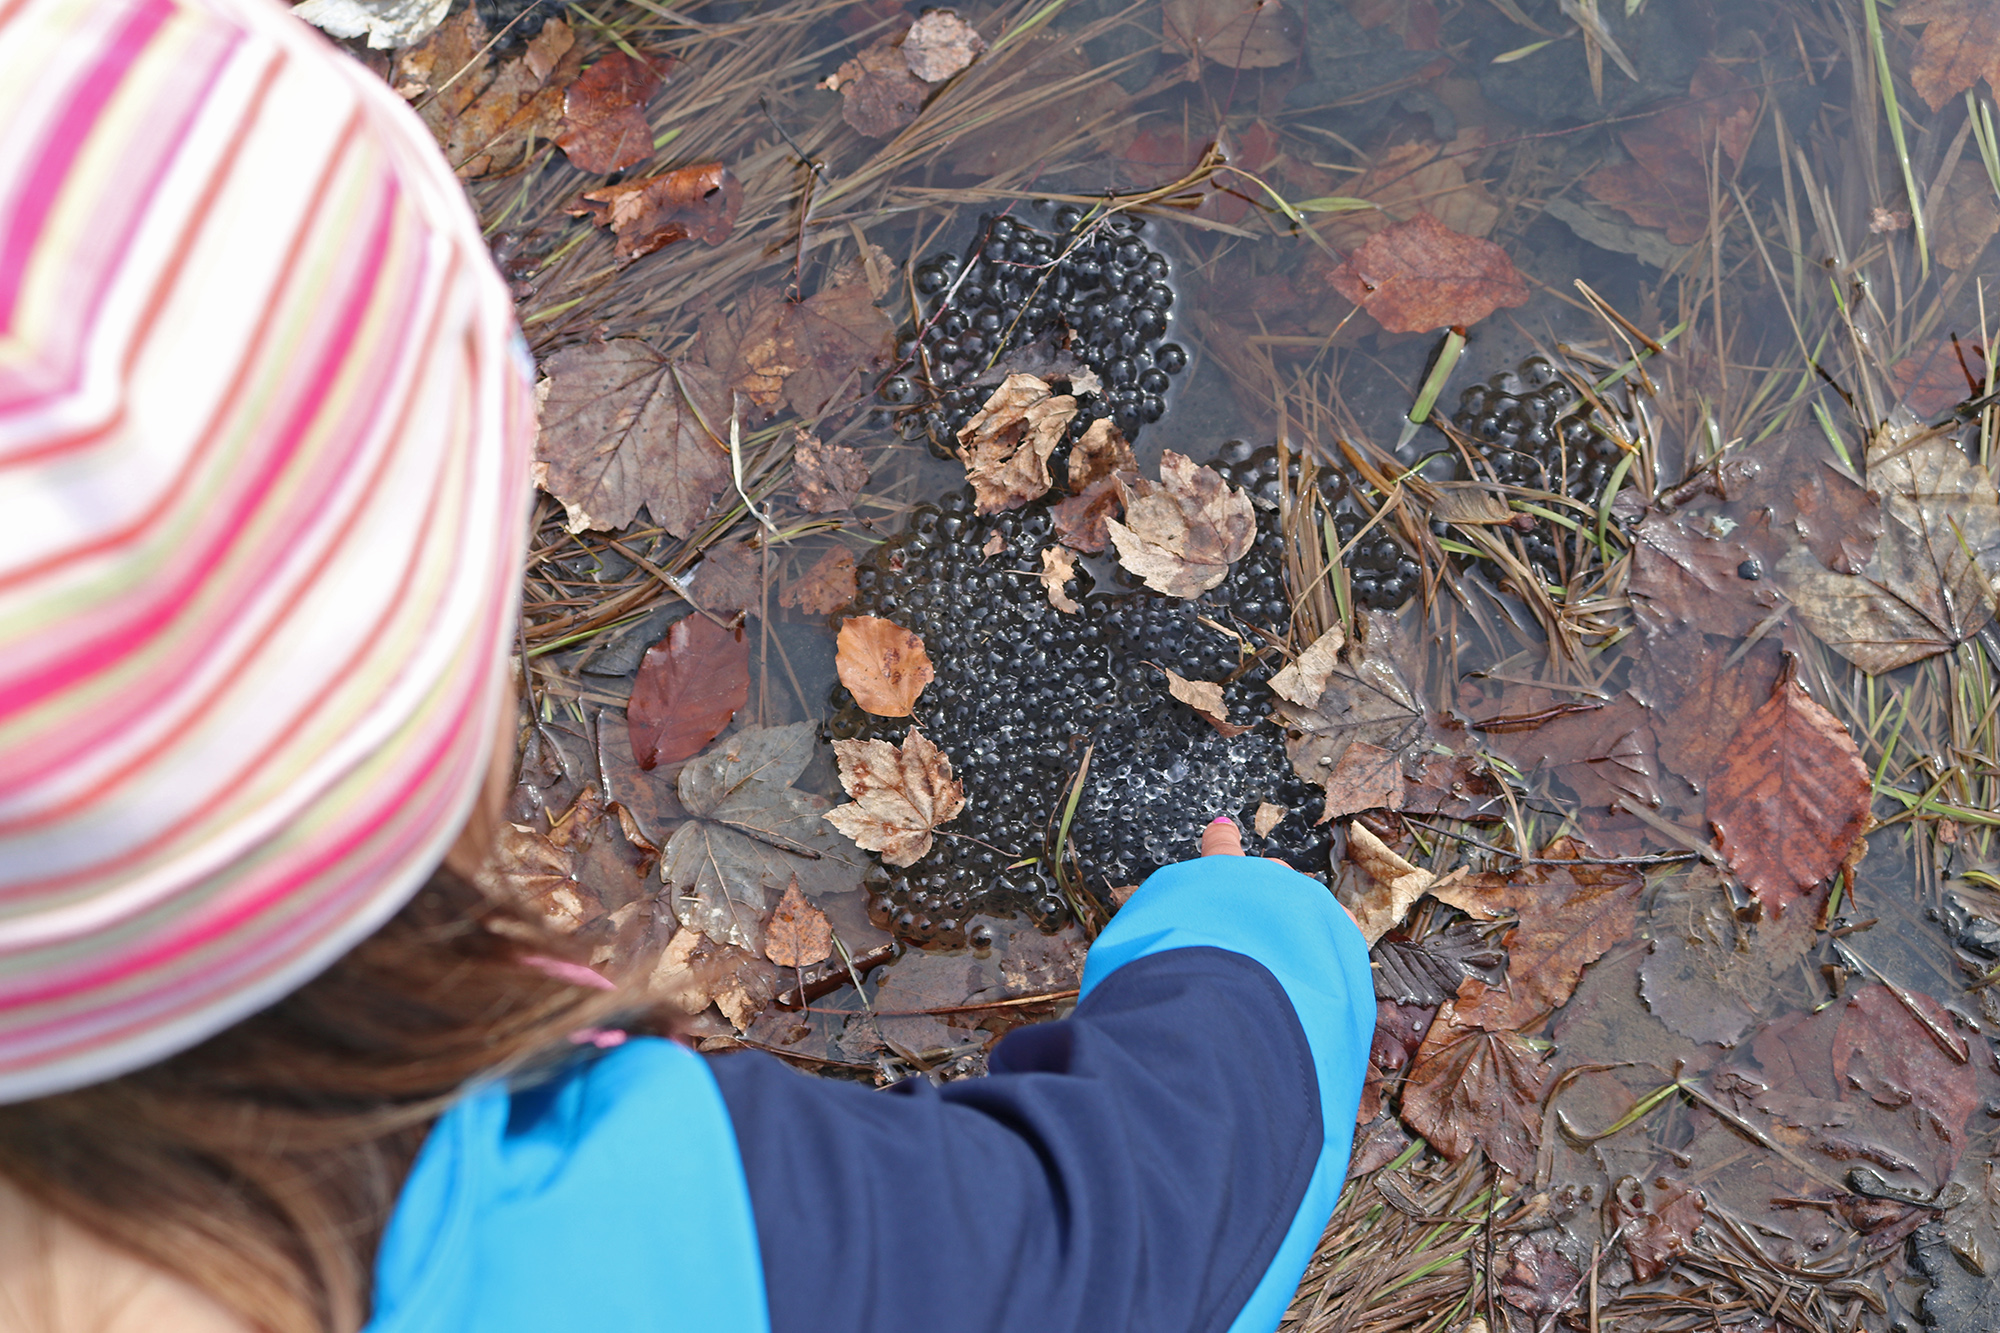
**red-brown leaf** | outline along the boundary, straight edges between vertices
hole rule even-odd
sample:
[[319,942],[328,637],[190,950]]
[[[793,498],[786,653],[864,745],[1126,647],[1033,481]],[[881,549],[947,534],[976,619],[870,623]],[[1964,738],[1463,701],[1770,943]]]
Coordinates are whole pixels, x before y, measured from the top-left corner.
[[1869,774],[1847,729],[1797,684],[1789,663],[1770,699],[1743,722],[1716,772],[1707,811],[1732,870],[1770,913],[1778,914],[1838,868],[1869,822],[1871,786]]
[[1527,286],[1504,251],[1496,245],[1452,231],[1426,212],[1377,232],[1332,272],[1330,280],[1337,291],[1368,311],[1387,331],[1421,332],[1478,322],[1498,308],[1523,305],[1528,299]]
[[627,712],[633,753],[642,768],[684,760],[698,753],[726,727],[748,697],[748,647],[741,629],[726,630],[698,613],[676,622],[666,637],[647,651],[638,671]]
[[555,141],[579,170],[606,174],[634,166],[649,159],[654,151],[652,133],[645,114],[646,104],[661,85],[660,69],[653,64],[621,51],[614,51],[595,62],[564,94],[564,122]]
[[781,605],[816,615],[825,615],[851,603],[856,593],[856,562],[852,553],[844,548],[836,548],[826,552],[806,573],[787,586],[781,597]]
[[628,260],[651,254],[676,241],[694,237],[714,247],[730,236],[743,198],[742,185],[726,166],[715,162],[682,167],[669,173],[587,191],[567,210],[574,215],[587,216],[615,232],[617,257]]
[[878,717],[908,717],[920,693],[936,676],[921,637],[889,621],[874,616],[848,617],[842,622],[837,641],[836,669],[841,683],[853,695],[858,706]]
[[1590,866],[1566,867],[1541,864],[1509,878],[1476,875],[1465,883],[1484,905],[1514,907],[1519,922],[1505,938],[1508,960],[1505,986],[1489,987],[1475,976],[1460,983],[1455,1021],[1492,1030],[1515,1031],[1535,1018],[1568,1002],[1586,966],[1633,935],[1643,880],[1637,873],[1614,867]]
[[1448,1001],[1433,1022],[1406,1081],[1400,1106],[1406,1122],[1448,1158],[1456,1162],[1478,1146],[1498,1165],[1524,1180],[1533,1176],[1541,1126],[1540,1105],[1549,1070],[1546,1059],[1514,1033],[1490,1033],[1456,1027],[1451,1021],[1455,1007]]
[[842,97],[842,114],[847,123],[862,134],[874,138],[888,137],[915,120],[929,92],[929,86],[912,72],[896,38],[883,37],[842,65],[828,85],[838,89]]
[[1989,0],[1906,0],[1892,11],[1897,23],[1926,25],[1911,63],[1910,82],[1934,112],[1985,78],[1991,91],[2000,92],[2000,7]]

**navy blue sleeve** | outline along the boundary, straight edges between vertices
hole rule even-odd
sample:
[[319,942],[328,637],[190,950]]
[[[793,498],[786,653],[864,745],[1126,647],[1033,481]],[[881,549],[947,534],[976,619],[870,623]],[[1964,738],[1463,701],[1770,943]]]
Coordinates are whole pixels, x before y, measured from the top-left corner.
[[759,1054],[723,1055],[711,1063],[735,1130],[757,1226],[773,1333],[861,1333],[934,1323],[934,1300],[962,1333],[1224,1333],[1272,1276],[1286,1297],[1297,1277],[1272,1271],[1291,1231],[1317,1234],[1325,1216],[1302,1217],[1310,1185],[1317,1197],[1328,1140],[1340,1141],[1336,1187],[1352,1125],[1327,1126],[1314,1050],[1286,987],[1261,961],[1224,947],[1172,947],[1154,953],[1141,949],[1093,982],[1072,1018],[1010,1033],[993,1052],[990,1077],[935,1087],[915,1079],[885,1093],[809,1078]]

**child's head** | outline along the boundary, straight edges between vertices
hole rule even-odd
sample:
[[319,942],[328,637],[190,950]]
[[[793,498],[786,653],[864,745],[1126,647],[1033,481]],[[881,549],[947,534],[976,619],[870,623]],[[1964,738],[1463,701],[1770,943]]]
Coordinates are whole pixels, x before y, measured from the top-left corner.
[[376,928],[408,899],[450,845],[482,783],[502,698],[525,519],[532,415],[527,357],[463,193],[418,120],[385,86],[266,0],[27,0],[0,14],[0,375],[0,1001],[0,1104],[97,1082],[182,1050],[295,989]]

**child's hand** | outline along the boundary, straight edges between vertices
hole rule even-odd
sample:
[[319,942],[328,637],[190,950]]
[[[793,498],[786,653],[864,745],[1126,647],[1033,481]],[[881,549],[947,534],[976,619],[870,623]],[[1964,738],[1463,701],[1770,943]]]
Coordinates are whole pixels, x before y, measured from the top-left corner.
[[1205,828],[1201,841],[1201,852],[1202,856],[1221,855],[1243,856],[1240,830],[1228,816],[1219,816]]

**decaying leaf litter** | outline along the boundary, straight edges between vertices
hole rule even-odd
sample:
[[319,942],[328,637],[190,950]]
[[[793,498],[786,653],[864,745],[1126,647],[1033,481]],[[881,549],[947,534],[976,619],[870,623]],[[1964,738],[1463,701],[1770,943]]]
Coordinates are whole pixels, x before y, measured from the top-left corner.
[[[1074,0],[915,13],[889,4],[577,8],[557,20],[499,6],[340,19],[437,133],[472,190],[542,369],[542,499],[523,615],[523,765],[499,880],[543,907],[598,972],[643,987],[706,1046],[755,1045],[844,1078],[972,1074],[996,1033],[1070,1002],[1087,934],[1127,889],[1090,883],[1063,808],[1087,780],[1088,744],[1066,757],[1042,832],[1071,911],[1054,934],[1002,917],[972,950],[908,948],[867,914],[867,868],[952,834],[954,804],[981,795],[926,738],[924,646],[841,613],[912,505],[965,483],[989,513],[1049,503],[1054,531],[1017,580],[1066,618],[1096,615],[1092,592],[1120,574],[1183,600],[1243,555],[1244,495],[1201,468],[1228,435],[1280,444],[1296,475],[1256,501],[1284,528],[1288,617],[1272,642],[1229,629],[1273,671],[1274,727],[1342,850],[1323,871],[1375,934],[1381,1018],[1351,1182],[1287,1328],[1994,1327],[2000,1186],[1991,1175],[2000,875],[1996,860],[1993,415],[1982,260],[2000,223],[1989,0],[1876,6],[1594,6]],[[1173,265],[1173,335],[1193,364],[1142,433],[1068,443],[1069,409],[1113,388],[1057,356],[994,376],[941,463],[895,427],[932,391],[897,330],[931,314],[916,284],[924,257],[966,247],[982,213],[1046,220],[1037,196],[1096,220],[1137,216]],[[900,743],[837,758],[818,725],[863,670]],[[1222,680],[1162,669],[1154,684],[1215,727]],[[1291,812],[1268,800],[1237,813],[1262,838]]]

